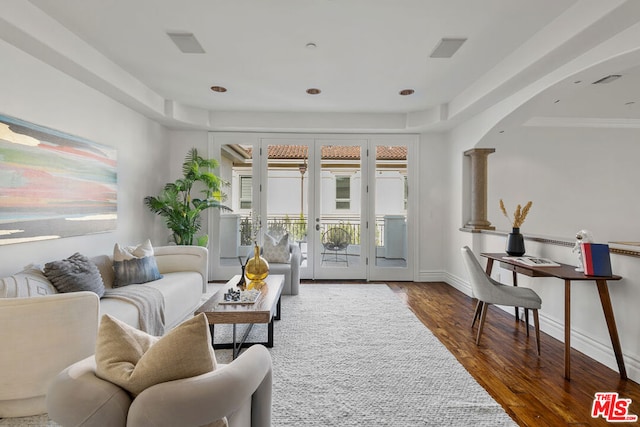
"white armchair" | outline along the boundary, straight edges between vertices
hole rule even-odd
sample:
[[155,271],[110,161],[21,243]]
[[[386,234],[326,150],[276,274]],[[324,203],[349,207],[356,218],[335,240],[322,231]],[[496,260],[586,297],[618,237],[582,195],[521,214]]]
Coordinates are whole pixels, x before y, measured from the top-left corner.
[[[302,256],[300,247],[294,243],[289,243],[290,261],[286,263],[278,263],[269,261],[269,274],[281,274],[285,276],[282,294],[285,295],[298,295],[300,283],[300,268],[302,261]],[[246,256],[251,258],[253,255],[253,248],[251,248]]]
[[50,418],[63,426],[204,426],[226,417],[230,427],[271,427],[272,381],[272,361],[268,351],[263,345],[253,345],[228,365],[220,365],[212,372],[194,377],[157,384],[145,390],[134,399],[123,389],[112,383],[102,380],[95,375],[96,364],[93,356],[71,365],[55,378],[47,395],[47,407]]
[[287,295],[296,295],[299,293],[300,277],[301,253],[300,247],[296,244],[290,242],[289,246],[289,250],[291,254],[290,263],[275,263],[271,262],[269,263],[270,269],[270,274],[283,274],[285,277],[282,294]]

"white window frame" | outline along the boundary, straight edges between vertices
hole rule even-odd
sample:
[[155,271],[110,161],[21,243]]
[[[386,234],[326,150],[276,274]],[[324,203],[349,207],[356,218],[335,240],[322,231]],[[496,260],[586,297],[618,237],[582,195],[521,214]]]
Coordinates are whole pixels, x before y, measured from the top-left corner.
[[[335,209],[343,211],[344,210],[351,210],[351,176],[347,175],[335,175],[335,189],[336,193],[335,202]],[[342,180],[347,180],[349,184],[347,188],[349,193],[347,198],[338,198],[338,182]],[[338,205],[342,203],[346,203],[349,205],[343,208]],[[340,188],[343,189],[345,188]]]
[[[239,206],[240,210],[252,210],[252,189],[253,177],[250,175],[240,175],[239,178]],[[248,187],[242,184],[244,180],[249,180],[249,184]],[[248,193],[250,194],[245,194],[244,189],[248,188]],[[248,202],[249,203],[248,207],[243,206],[243,204]]]

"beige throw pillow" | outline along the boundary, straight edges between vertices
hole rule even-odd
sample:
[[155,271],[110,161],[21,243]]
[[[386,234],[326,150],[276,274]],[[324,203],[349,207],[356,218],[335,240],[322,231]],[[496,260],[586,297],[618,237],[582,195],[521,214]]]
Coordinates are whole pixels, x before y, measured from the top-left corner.
[[210,331],[206,316],[202,313],[184,322],[162,337],[155,337],[134,328],[106,314],[102,317],[98,333],[95,356],[97,365],[96,372],[97,376],[115,384],[128,391],[134,397],[150,386],[164,382],[197,376],[215,370],[217,365],[211,342]]

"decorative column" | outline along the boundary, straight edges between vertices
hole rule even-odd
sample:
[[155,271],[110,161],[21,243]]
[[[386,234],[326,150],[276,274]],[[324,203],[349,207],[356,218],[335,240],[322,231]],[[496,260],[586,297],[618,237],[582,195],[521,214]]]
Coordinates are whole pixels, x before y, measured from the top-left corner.
[[487,161],[488,155],[495,152],[495,148],[476,148],[465,151],[463,155],[471,157],[471,218],[465,226],[465,228],[477,230],[494,230],[495,228],[487,219]]

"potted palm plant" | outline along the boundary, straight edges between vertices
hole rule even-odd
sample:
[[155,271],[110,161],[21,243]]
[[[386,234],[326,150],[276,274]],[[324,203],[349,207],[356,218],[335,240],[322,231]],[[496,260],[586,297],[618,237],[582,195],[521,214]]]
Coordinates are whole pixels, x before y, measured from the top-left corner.
[[[215,208],[230,211],[228,207],[222,204],[227,196],[220,190],[227,183],[212,172],[218,165],[217,160],[204,158],[198,152],[196,148],[191,148],[187,154],[182,167],[183,177],[171,183],[167,183],[164,188],[158,196],[147,196],[144,200],[147,207],[153,212],[165,218],[167,227],[173,232],[173,239],[177,245],[191,245],[196,244],[200,246],[207,246],[209,235],[195,236],[201,228],[201,212],[209,208]],[[192,192],[198,191],[199,187],[202,198],[193,197]]]

